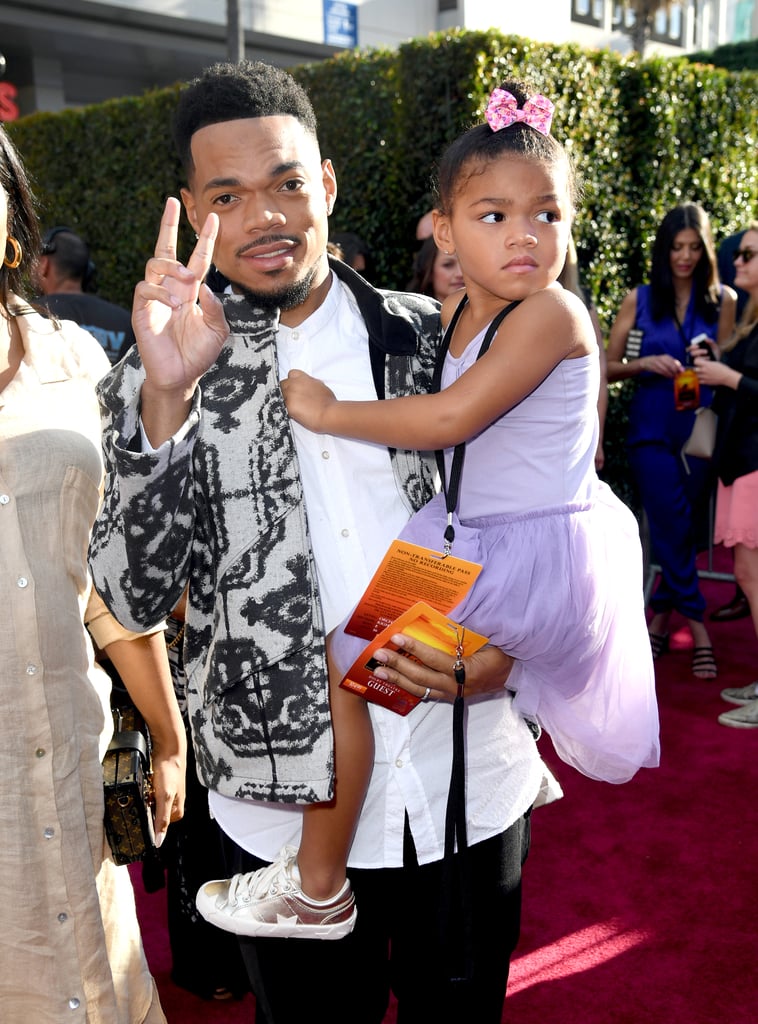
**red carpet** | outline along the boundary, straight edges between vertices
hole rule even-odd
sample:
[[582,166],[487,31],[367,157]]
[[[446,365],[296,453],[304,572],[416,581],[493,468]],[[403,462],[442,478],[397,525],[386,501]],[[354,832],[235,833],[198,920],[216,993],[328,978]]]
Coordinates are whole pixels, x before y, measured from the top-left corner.
[[[758,646],[750,620],[713,625],[711,633],[721,671],[717,682],[694,680],[690,672],[689,633],[674,634],[671,651],[657,662],[662,741],[662,767],[642,773],[620,788],[589,781],[556,759],[546,739],[543,752],[563,784],[565,799],[536,811],[533,818],[533,848],[525,869],[522,939],[512,969],[504,1020],[508,1024],[754,1024],[758,1019],[758,979],[754,951],[758,910],[758,851],[756,800],[758,789],[758,730],[738,730],[719,725],[716,715],[730,707],[718,698],[721,687],[745,684],[758,677]],[[137,875],[135,883],[146,948],[169,1024],[249,1024],[253,1019],[253,997],[234,1003],[205,1003],[171,984],[162,893],[146,896]],[[702,582],[710,610],[727,601],[734,591],[731,583]],[[328,1019],[328,1006],[314,1006],[314,1019]],[[396,1020],[391,1007],[385,1024]]]

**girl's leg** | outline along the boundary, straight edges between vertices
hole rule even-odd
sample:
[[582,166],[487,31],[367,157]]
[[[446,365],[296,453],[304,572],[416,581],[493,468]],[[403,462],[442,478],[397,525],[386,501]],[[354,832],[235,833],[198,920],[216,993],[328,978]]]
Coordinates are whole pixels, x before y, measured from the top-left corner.
[[366,702],[361,698],[339,687],[341,676],[328,654],[331,707],[335,754],[335,795],[331,802],[306,805],[304,809],[303,833],[297,860],[303,892],[313,899],[324,900],[336,894],[344,884],[347,859],[373,765],[374,744],[372,727]]

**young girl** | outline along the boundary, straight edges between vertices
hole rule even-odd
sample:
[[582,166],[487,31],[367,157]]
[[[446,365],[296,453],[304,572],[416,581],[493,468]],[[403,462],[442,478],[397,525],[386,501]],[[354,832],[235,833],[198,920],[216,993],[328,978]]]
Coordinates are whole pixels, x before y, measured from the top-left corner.
[[[448,298],[442,306],[445,357],[439,393],[377,402],[338,402],[327,386],[296,370],[282,385],[290,416],[315,432],[357,438],[398,448],[445,449],[446,479],[451,482],[452,447],[466,442],[455,515],[452,554],[484,565],[480,577],[450,617],[483,634],[516,660],[507,684],[521,713],[547,728],[561,757],[592,778],[623,783],[640,767],[658,764],[658,727],[652,664],[643,611],[642,564],[637,524],[631,513],[595,475],[599,360],[594,332],[583,302],[556,283],[566,258],[576,187],[567,153],[548,133],[553,105],[542,96],[529,97],[521,85],[509,83],[491,95],[486,120],[455,141],[441,161],[433,237],[441,250],[458,254],[466,289]],[[366,644],[338,629],[330,637],[336,765],[336,801],[305,808],[301,849],[287,848],[272,867],[202,887],[198,896],[200,911],[220,927],[243,934],[339,937],[353,927],[337,909],[346,896],[345,866],[371,763],[371,730],[364,702],[336,685]],[[411,520],[401,537],[441,552],[448,519],[445,495],[441,493]],[[423,699],[444,694],[415,688]]]

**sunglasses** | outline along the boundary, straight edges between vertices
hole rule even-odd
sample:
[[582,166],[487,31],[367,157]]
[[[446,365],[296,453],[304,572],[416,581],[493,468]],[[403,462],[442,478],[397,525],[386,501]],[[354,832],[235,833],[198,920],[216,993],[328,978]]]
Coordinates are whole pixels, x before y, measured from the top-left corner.
[[749,263],[756,254],[756,251],[749,248],[738,249],[733,256],[733,262],[737,262],[741,260],[745,264]]

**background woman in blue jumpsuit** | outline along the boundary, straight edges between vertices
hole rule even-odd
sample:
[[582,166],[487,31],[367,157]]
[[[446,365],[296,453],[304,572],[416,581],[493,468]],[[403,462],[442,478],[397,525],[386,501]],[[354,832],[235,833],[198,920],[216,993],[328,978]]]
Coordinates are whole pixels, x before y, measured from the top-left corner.
[[[734,328],[736,301],[735,291],[720,284],[708,216],[698,204],[688,203],[673,208],[664,216],[655,237],[649,283],[627,293],[611,331],[607,355],[609,382],[634,377],[636,385],[629,412],[628,448],[630,465],[649,524],[652,553],[661,570],[658,585],[651,601],[652,615],[649,630],[654,658],[668,649],[670,614],[675,610],[686,619],[693,638],[693,675],[705,679],[716,678],[717,666],[703,618],[705,602],[700,591],[696,567],[696,535],[693,508],[709,481],[708,462],[698,458],[683,458],[681,450],[693,427],[694,409],[676,409],[675,379],[692,362],[686,349],[702,333],[717,344],[726,341]],[[627,338],[634,327],[642,334],[638,354],[627,350]],[[701,388],[700,405],[708,405],[713,397],[710,388]]]

